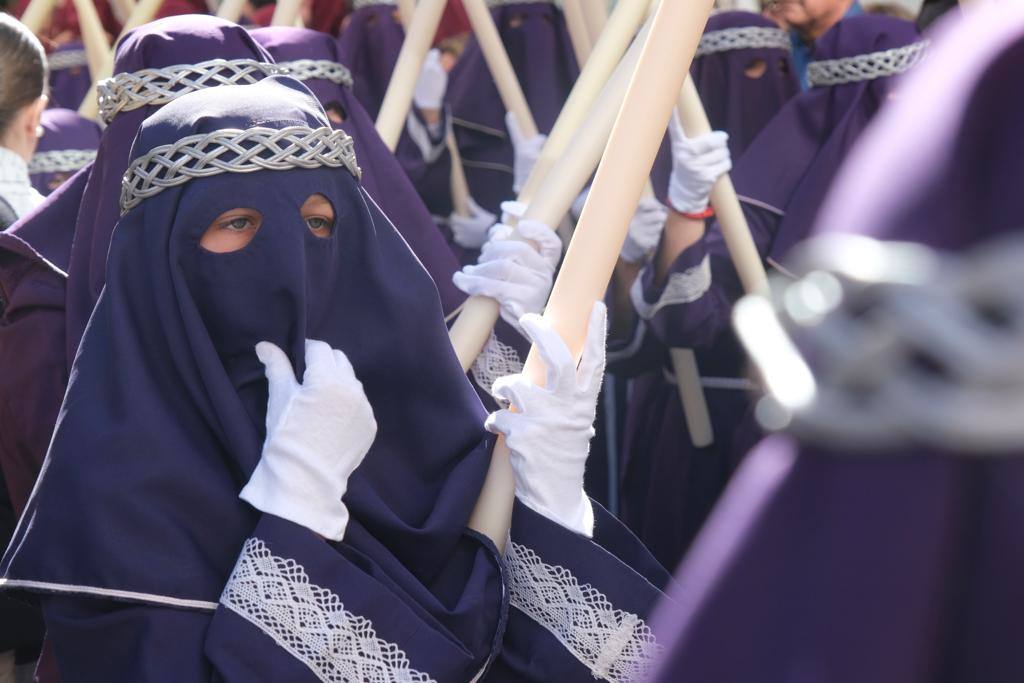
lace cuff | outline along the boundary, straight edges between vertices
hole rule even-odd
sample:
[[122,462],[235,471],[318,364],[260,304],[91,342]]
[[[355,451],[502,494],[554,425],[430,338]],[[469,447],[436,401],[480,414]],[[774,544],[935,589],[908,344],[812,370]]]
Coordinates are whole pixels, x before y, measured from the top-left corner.
[[510,540],[506,555],[510,604],[548,631],[578,660],[588,668],[594,677],[614,683],[646,680],[661,650],[649,626],[638,615],[615,608],[603,593],[590,584],[580,584],[576,577],[565,567],[547,564],[532,549]]
[[712,278],[709,257],[706,253],[699,264],[679,272],[672,272],[660,295],[654,304],[649,303],[644,295],[643,277],[638,277],[631,288],[630,297],[639,316],[645,320],[650,320],[659,311],[666,306],[690,303],[699,299],[710,289]]
[[412,669],[406,653],[397,645],[379,638],[371,621],[346,610],[339,596],[331,591],[311,583],[304,568],[293,560],[276,556],[262,540],[251,537],[245,544],[239,559],[220,599],[221,604],[258,628],[294,657],[308,667],[319,680],[329,683],[360,681],[371,683],[435,683],[429,675]]
[[471,369],[474,380],[487,394],[493,397],[492,388],[495,381],[501,377],[522,373],[523,363],[514,347],[502,343],[492,331],[491,335],[483,350],[475,361]]

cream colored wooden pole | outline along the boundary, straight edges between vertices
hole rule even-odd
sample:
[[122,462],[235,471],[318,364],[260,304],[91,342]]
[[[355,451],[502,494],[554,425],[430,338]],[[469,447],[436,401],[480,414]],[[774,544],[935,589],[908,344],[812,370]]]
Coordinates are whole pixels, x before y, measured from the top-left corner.
[[572,138],[633,39],[651,4],[651,0],[619,0],[605,30],[591,52],[547,139],[539,157],[520,194],[520,199],[528,203],[550,171],[555,162],[564,155]]
[[471,215],[469,203],[470,194],[465,172],[454,134],[449,132],[446,139],[446,143],[450,155],[451,163],[450,181],[452,202],[455,213],[466,218]]
[[593,48],[592,40],[583,7],[581,3],[585,1],[594,1],[592,0],[563,0],[562,9],[577,63],[582,70]]
[[605,0],[579,0],[581,1],[591,41],[596,43],[606,24],[608,17],[607,6]]
[[[582,353],[589,316],[595,302],[603,298],[636,206],[705,25],[714,0],[667,0],[659,6],[649,35],[598,169],[579,222],[543,314],[577,358]],[[498,439],[488,475],[469,524],[503,549],[508,533],[514,496],[514,480],[504,439]],[[523,372],[539,385],[544,381],[544,366],[535,351],[531,350]]]
[[59,0],[30,0],[19,20],[35,34],[39,34],[48,23]]
[[272,26],[294,26],[296,17],[300,14],[301,0],[276,0],[275,8],[272,16],[271,23]]
[[526,139],[536,136],[539,132],[522,89],[485,1],[486,0],[463,0],[463,5],[477,40],[506,110],[513,114],[520,130]]
[[377,132],[391,151],[395,149],[409,113],[415,84],[427,52],[430,48],[447,0],[422,0],[418,3],[400,52],[375,124]]
[[[590,113],[580,121],[575,133],[566,143],[564,152],[550,169],[550,181],[540,186],[536,195],[529,197],[525,218],[537,220],[552,226],[557,226],[591,176],[603,152],[616,117],[641,52],[646,33],[642,33],[630,48],[603,88]],[[468,370],[484,347],[499,316],[499,306],[494,300],[483,297],[470,297],[450,329],[450,338],[464,369]],[[518,197],[523,202],[526,197],[525,190]]]
[[403,27],[407,29],[411,22],[413,16],[415,12],[416,4],[415,0],[397,0],[397,8],[399,15],[400,22],[402,23]]
[[[714,210],[729,252],[746,293],[765,293],[768,289],[767,277],[763,263],[755,245],[730,177],[727,173],[717,181],[711,191],[710,202]],[[684,132],[690,138],[711,132],[711,127],[695,86],[689,77],[680,92],[677,109]]]
[[116,49],[120,40],[127,32],[152,20],[163,4],[163,0],[139,0],[126,21],[125,21],[120,34],[108,53],[99,77],[95,78],[78,111],[85,118],[98,119],[97,82],[111,76],[113,72],[114,61]]
[[134,6],[133,0],[110,0],[109,3],[115,18],[119,23],[123,23],[129,17]]
[[80,31],[86,54],[90,74],[93,83],[106,76],[103,72],[110,52],[110,44],[95,6],[92,0],[73,0],[78,20]]
[[247,0],[223,0],[217,12],[218,17],[229,21],[236,22],[240,19]]

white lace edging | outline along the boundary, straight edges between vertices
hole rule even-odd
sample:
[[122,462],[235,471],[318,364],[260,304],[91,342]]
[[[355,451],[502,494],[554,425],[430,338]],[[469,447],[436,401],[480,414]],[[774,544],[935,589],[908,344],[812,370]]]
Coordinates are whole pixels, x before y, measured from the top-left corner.
[[589,669],[593,677],[616,683],[625,683],[646,679],[662,649],[645,621],[637,615],[615,608],[605,595],[589,584],[580,584],[569,570],[560,566],[547,564],[529,547],[510,541],[506,556],[510,603],[555,636],[568,651]]
[[645,320],[650,320],[659,311],[666,306],[690,303],[697,300],[709,290],[712,279],[709,258],[706,254],[698,265],[670,275],[659,299],[652,305],[645,300],[643,293],[643,285],[640,277],[635,280],[630,290],[631,299],[638,314]]
[[261,539],[249,538],[220,599],[221,604],[248,621],[272,638],[277,644],[309,668],[320,681],[331,683],[436,683],[429,675],[411,669],[408,658],[398,645],[378,638],[372,622],[346,610],[339,596],[331,591],[312,584],[302,566],[292,560],[275,556]]
[[475,381],[484,391],[493,396],[492,389],[494,382],[501,377],[522,373],[523,363],[515,349],[497,339],[496,335],[492,332],[483,350],[474,362],[471,370]]

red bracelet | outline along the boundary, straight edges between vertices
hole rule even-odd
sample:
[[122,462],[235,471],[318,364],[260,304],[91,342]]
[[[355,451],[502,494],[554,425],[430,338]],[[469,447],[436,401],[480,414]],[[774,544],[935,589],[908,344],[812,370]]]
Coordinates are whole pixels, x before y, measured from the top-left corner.
[[700,212],[693,213],[680,211],[673,209],[674,210],[685,218],[693,220],[705,220],[714,216],[715,212],[712,206],[709,205],[706,209]]

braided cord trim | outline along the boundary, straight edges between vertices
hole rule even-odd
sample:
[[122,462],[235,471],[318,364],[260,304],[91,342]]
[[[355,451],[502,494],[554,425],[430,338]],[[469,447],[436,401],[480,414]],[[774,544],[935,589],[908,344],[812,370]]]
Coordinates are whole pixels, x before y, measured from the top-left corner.
[[848,83],[873,80],[898,74],[910,69],[923,59],[928,45],[928,41],[921,41],[906,46],[839,59],[815,61],[808,64],[807,73],[808,81],[811,87],[819,87],[839,85]]
[[54,150],[52,151],[40,152],[33,155],[28,166],[29,174],[53,173],[76,171],[95,159],[97,152],[93,150]]
[[510,540],[506,554],[510,603],[552,634],[573,656],[588,668],[594,678],[616,683],[625,683],[646,680],[651,673],[655,660],[662,650],[649,626],[638,615],[615,608],[605,595],[590,584],[583,584],[565,567],[548,564],[530,548]]
[[396,0],[354,0],[353,5],[353,11],[367,7],[380,6],[392,6],[396,5]]
[[98,83],[99,114],[107,124],[120,112],[129,111],[150,105],[163,105],[187,93],[213,86],[243,84],[252,84],[279,72],[277,66],[248,59],[225,60],[216,59],[194,64],[186,64],[119,74]]
[[313,79],[324,79],[351,89],[353,85],[353,78],[350,70],[342,64],[328,60],[301,59],[287,62],[280,62],[276,65],[281,73],[295,78],[301,81]]
[[48,68],[52,71],[87,66],[87,59],[85,49],[79,50],[66,50],[52,53],[47,58]]
[[537,4],[553,4],[553,0],[487,0],[487,5],[491,8],[500,7],[508,5]]
[[145,199],[160,193],[163,189],[181,185],[193,178],[201,178],[226,173],[246,173],[264,170],[285,170],[298,168],[345,167],[358,179],[362,176],[355,155],[353,139],[343,131],[325,127],[290,126],[280,129],[257,127],[244,130],[226,129],[185,137],[172,144],[158,146],[132,162],[124,176],[120,201],[122,215]]
[[762,49],[769,48],[790,51],[792,46],[790,36],[782,29],[766,27],[749,26],[724,29],[704,33],[699,43],[695,58],[715,53],[743,49]]
[[428,674],[413,669],[407,655],[400,646],[379,637],[371,621],[346,609],[339,596],[332,591],[312,583],[303,567],[295,561],[274,555],[267,545],[258,538],[249,538],[220,599],[222,605],[251,623],[274,640],[277,644],[310,669],[319,681],[326,683],[436,683]]

